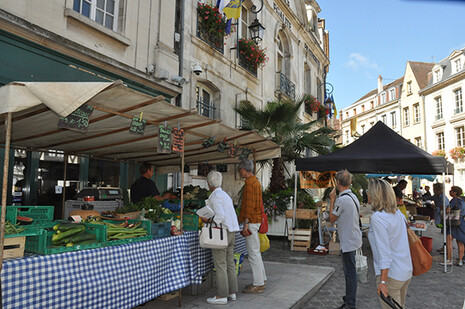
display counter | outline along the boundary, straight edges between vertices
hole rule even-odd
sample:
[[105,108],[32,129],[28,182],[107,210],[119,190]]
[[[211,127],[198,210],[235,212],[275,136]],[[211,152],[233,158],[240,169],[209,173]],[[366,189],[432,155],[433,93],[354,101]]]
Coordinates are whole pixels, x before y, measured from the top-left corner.
[[[1,276],[3,308],[87,308],[132,308],[151,300],[160,295],[194,284],[200,284],[204,275],[213,268],[211,250],[199,247],[198,232],[186,232],[184,235],[157,239],[124,245],[45,256],[33,255],[18,259],[4,260]],[[235,252],[246,253],[245,239],[236,232],[236,245]]]

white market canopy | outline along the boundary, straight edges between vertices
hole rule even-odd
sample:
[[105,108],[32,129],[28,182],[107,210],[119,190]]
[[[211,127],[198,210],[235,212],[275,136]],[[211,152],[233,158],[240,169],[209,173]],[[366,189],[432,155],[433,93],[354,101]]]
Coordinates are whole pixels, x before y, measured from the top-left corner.
[[[167,103],[162,96],[156,97],[128,88],[120,81],[113,82],[13,82],[0,88],[0,127],[4,130],[6,113],[13,113],[11,136],[11,147],[24,148],[36,151],[58,150],[71,155],[81,155],[96,158],[133,162],[149,162],[156,166],[159,173],[180,171],[181,157],[178,153],[167,154],[157,153],[158,131],[158,124],[166,123],[170,127],[179,127],[185,130],[185,164],[190,165],[206,162],[210,164],[239,162],[239,157],[228,158],[226,153],[217,152],[218,143],[224,140],[229,143],[236,144],[241,148],[248,148],[251,152],[250,158],[261,160],[280,157],[280,146],[254,131],[241,131],[223,124],[220,120],[210,119],[197,114],[196,110],[186,110]],[[94,107],[86,133],[57,127],[59,117],[65,117],[84,104]],[[147,124],[143,136],[128,132],[133,116],[139,117],[142,112]],[[215,144],[205,149],[202,144],[205,140],[215,136]],[[5,135],[0,133],[0,143],[5,144]]]

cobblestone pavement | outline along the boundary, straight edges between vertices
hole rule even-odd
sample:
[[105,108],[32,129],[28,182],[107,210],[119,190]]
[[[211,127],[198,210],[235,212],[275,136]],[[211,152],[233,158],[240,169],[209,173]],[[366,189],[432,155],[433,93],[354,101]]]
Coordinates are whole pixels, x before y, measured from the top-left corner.
[[[431,224],[422,236],[433,237],[433,266],[428,273],[413,278],[407,292],[406,308],[413,309],[434,309],[438,308],[457,309],[465,308],[464,304],[465,296],[465,266],[461,267],[455,266],[448,268],[448,272],[444,273],[444,266],[438,264],[443,260],[443,256],[435,251],[443,245],[443,234]],[[280,239],[272,239],[270,249],[263,254],[263,260],[268,261],[335,267],[336,271],[333,275],[322,287],[302,308],[316,308],[321,309],[338,308],[342,303],[342,297],[345,291],[345,283],[340,256],[332,255],[320,256],[307,254],[306,252],[291,252],[286,242]],[[376,291],[372,256],[369,244],[368,238],[363,236],[363,252],[368,258],[368,282],[358,284],[357,299],[357,309],[368,309],[380,308]],[[454,240],[453,258],[456,259],[457,255],[456,244]]]

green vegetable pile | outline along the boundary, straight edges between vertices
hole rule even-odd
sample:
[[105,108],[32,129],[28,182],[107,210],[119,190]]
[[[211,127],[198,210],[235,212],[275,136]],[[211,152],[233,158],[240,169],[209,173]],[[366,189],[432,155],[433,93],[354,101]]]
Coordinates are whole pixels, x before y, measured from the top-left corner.
[[84,224],[68,223],[64,223],[62,224],[56,224],[52,229],[57,232],[52,236],[52,244],[55,246],[62,246],[71,247],[75,245],[86,245],[90,244],[97,243],[96,236],[95,234],[87,233]]
[[129,203],[117,209],[116,210],[117,213],[128,213],[133,212],[140,211],[143,209],[153,209],[160,206],[160,202],[155,199],[151,197],[146,197],[146,198],[142,200],[135,204],[133,203]]
[[147,232],[144,228],[139,226],[143,223],[141,221],[133,223],[129,223],[125,221],[119,224],[112,223],[103,221],[99,218],[94,217],[84,221],[85,223],[100,224],[107,226],[107,240],[111,241],[112,240],[119,240],[139,237],[146,236]]
[[23,229],[25,228],[20,227],[18,222],[16,225],[13,225],[10,221],[6,221],[5,224],[5,235],[17,234],[25,230]]

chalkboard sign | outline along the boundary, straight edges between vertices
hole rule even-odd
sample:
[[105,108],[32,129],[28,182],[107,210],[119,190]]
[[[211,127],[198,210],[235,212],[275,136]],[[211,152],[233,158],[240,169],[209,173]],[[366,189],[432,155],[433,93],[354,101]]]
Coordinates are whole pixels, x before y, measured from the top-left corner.
[[210,137],[209,139],[205,140],[202,144],[203,147],[206,148],[211,147],[209,146],[213,145],[214,141],[215,141],[215,137]]
[[218,164],[217,163],[216,168],[217,171],[222,173],[227,172],[227,164]]
[[64,128],[81,132],[86,132],[89,124],[89,119],[93,111],[93,107],[88,105],[82,105],[66,117],[60,117],[57,126],[60,128]]
[[211,165],[207,163],[199,163],[198,166],[198,176],[207,176],[209,172],[213,169],[212,165]]
[[236,156],[238,150],[238,146],[233,144],[229,144],[228,155],[227,153],[228,157],[232,158]]
[[184,149],[183,150],[184,144],[184,133],[183,129],[173,128],[172,135],[172,150],[173,152],[182,153]]
[[226,142],[223,141],[219,143],[217,149],[218,152],[224,153],[226,150],[228,146]]
[[159,127],[159,132],[157,148],[159,153],[171,153],[171,129],[167,126],[160,124]]
[[146,120],[142,119],[139,117],[133,117],[129,131],[131,133],[133,133],[143,135],[144,133],[145,128],[146,124]]
[[239,157],[242,159],[247,159],[249,155],[251,152],[251,150],[249,149],[244,148],[243,150],[242,148],[242,152]]

